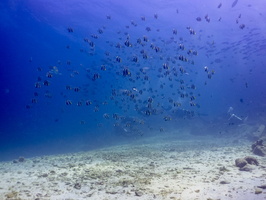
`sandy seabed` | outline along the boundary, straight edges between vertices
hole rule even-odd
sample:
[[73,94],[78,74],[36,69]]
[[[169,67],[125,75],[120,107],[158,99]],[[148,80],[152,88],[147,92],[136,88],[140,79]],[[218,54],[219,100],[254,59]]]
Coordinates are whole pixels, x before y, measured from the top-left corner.
[[[199,137],[191,139],[180,139],[168,137],[155,137],[136,141],[132,143],[85,152],[70,154],[26,158],[24,162],[14,163],[12,161],[0,163],[0,199],[25,200],[69,200],[84,199],[107,200],[164,200],[168,199],[173,200],[255,200],[266,199],[266,190],[257,187],[266,184],[266,158],[252,155],[250,142],[238,142],[223,138]],[[235,159],[246,156],[253,156],[259,160],[259,166],[251,165],[252,171],[240,171],[235,165]]]

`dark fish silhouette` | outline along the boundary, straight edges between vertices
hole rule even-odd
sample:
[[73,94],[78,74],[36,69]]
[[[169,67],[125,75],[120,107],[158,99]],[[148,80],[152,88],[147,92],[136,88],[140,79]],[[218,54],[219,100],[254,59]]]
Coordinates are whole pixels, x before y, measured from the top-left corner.
[[235,7],[238,2],[238,0],[235,0],[232,4],[231,8],[232,6],[232,8]]

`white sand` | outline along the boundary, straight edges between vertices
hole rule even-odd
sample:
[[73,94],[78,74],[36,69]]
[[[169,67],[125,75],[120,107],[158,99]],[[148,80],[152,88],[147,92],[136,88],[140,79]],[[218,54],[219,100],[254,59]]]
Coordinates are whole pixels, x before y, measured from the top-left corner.
[[[98,150],[65,155],[47,156],[32,158],[20,163],[5,162],[0,164],[0,199],[30,199],[50,200],[75,199],[116,200],[152,200],[156,199],[161,200],[169,199],[176,200],[247,200],[257,200],[266,199],[266,189],[259,189],[255,186],[266,184],[266,159],[253,155],[250,150],[251,143],[245,142],[233,144],[230,139],[199,138],[193,141],[189,140],[155,138],[144,141],[134,142],[134,144],[117,146]],[[235,165],[235,159],[246,156],[255,156],[261,164],[253,167],[252,172],[240,171]],[[256,189],[262,192],[255,195]],[[227,184],[220,183],[226,180]]]

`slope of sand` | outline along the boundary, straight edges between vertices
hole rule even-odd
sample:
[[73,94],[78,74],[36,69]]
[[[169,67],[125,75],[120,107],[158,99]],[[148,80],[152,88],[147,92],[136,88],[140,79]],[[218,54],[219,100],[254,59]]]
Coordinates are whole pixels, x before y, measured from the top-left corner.
[[[266,184],[266,159],[253,155],[250,151],[250,143],[246,142],[233,143],[229,139],[199,138],[193,140],[156,138],[133,142],[129,145],[121,145],[88,152],[51,156],[47,156],[31,158],[19,163],[7,162],[0,163],[0,199],[56,200],[86,199],[105,200],[152,200],[156,199],[161,200],[169,199],[174,200],[225,200],[229,199],[236,200],[255,200],[266,199],[266,189],[261,189],[256,187]],[[246,156],[254,156],[261,162],[259,166],[250,166],[254,169],[249,172],[239,170],[235,165],[235,159]]]

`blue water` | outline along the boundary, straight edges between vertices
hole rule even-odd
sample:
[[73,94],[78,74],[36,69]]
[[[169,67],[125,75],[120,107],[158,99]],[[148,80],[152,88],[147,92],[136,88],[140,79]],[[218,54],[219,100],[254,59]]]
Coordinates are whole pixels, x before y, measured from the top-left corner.
[[[0,160],[9,160],[22,156],[28,157],[33,156],[87,150],[125,141],[129,142],[137,138],[170,133],[181,127],[189,127],[198,122],[204,123],[207,128],[214,120],[220,131],[201,132],[197,134],[221,134],[221,127],[228,126],[233,127],[243,123],[259,124],[265,122],[266,46],[266,17],[265,2],[261,0],[255,2],[246,0],[232,1],[220,1],[152,0],[121,1],[117,0],[77,0],[54,1],[44,0],[10,0],[0,2],[1,61],[0,66],[0,118]],[[233,113],[242,120],[236,119],[232,122],[228,120]],[[45,81],[49,81],[49,86],[44,85]],[[73,105],[65,105],[68,100]],[[117,56],[121,59],[121,63],[117,61]],[[231,106],[233,111],[227,112]],[[91,101],[91,106],[85,103]],[[136,63],[132,60],[137,57]],[[130,43],[127,47],[126,42]]]

